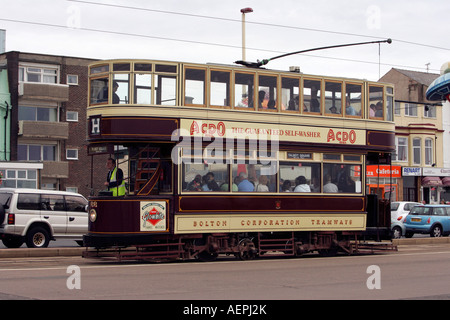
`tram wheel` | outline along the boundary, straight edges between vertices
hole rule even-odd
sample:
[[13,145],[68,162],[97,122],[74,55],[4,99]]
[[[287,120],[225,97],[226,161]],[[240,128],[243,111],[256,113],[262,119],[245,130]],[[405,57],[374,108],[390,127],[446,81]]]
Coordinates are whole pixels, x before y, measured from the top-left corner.
[[332,257],[337,255],[338,249],[339,248],[330,248],[328,249],[319,249],[318,251],[320,256],[323,257]]
[[218,253],[214,252],[213,253],[205,251],[201,251],[203,252],[198,253],[196,257],[199,260],[204,262],[208,262],[215,261],[218,256]]
[[257,255],[257,251],[255,245],[251,239],[245,238],[247,239],[242,239],[239,244],[239,250],[238,255],[239,259],[244,260],[253,260],[256,256]]

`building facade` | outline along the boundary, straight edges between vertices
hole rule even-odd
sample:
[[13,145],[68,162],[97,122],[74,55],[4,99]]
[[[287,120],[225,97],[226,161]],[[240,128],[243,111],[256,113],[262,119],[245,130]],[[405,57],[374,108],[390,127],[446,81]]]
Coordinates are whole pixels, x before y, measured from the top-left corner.
[[395,95],[394,118],[396,126],[396,151],[393,157],[392,165],[401,167],[401,175],[396,180],[398,188],[398,200],[409,201],[423,201],[427,203],[439,203],[442,199],[449,200],[446,194],[447,186],[450,186],[450,171],[450,166],[444,162],[444,156],[447,145],[449,130],[444,128],[443,111],[442,104],[426,100],[425,94],[428,87],[440,74],[410,71],[393,68],[379,80],[395,84]]
[[[9,129],[0,134],[10,141],[9,156],[0,158],[0,170],[3,176],[2,187],[26,187],[59,190],[75,191],[87,196],[91,193],[92,189],[102,189],[103,175],[106,169],[104,163],[91,164],[91,157],[88,157],[85,145],[86,135],[86,114],[88,83],[87,66],[94,60],[88,59],[18,52],[14,51],[0,54],[0,63],[7,72],[6,76],[0,79],[1,92],[8,90],[10,98],[8,116]],[[90,180],[90,169],[99,172],[98,179]],[[0,111],[5,110],[4,103],[0,103]]]

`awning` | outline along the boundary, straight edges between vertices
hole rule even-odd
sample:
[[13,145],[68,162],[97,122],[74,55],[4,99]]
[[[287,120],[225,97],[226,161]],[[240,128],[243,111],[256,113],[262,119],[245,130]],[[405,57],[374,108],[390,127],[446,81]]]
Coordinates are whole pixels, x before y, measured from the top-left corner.
[[438,177],[432,176],[428,176],[430,177],[426,177],[422,178],[422,186],[442,186],[443,184],[442,180]]
[[433,81],[430,85],[427,90],[426,95],[427,100],[434,101],[441,101],[446,99],[446,98],[450,93],[450,73],[445,73]]
[[450,186],[450,177],[444,177],[442,180],[443,186]]

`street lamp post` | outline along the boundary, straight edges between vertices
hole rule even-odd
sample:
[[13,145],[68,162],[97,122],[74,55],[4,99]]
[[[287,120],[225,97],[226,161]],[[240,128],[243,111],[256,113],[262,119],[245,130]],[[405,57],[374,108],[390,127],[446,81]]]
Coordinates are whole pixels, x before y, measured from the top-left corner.
[[242,14],[242,59],[244,62],[246,57],[245,50],[245,14],[253,12],[253,9],[248,7],[240,10]]

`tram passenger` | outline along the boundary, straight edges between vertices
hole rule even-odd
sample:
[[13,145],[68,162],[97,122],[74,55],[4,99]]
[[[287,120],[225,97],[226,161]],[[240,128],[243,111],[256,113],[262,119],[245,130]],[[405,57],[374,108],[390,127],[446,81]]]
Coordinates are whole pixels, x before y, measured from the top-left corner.
[[210,170],[204,177],[203,175],[204,183],[202,187],[203,191],[218,191],[220,190],[219,186],[214,178],[214,172],[213,174]]
[[119,168],[116,167],[116,161],[112,158],[108,158],[106,166],[109,171],[107,175],[107,181],[103,185],[107,186],[109,191],[112,191],[114,197],[115,196],[124,196],[126,192],[125,183],[123,179],[123,171]]
[[193,180],[187,185],[187,191],[202,191],[201,186],[201,175],[199,174],[197,174]]
[[202,188],[201,186],[202,191],[212,191],[209,187],[208,183],[209,181],[209,177],[206,175],[205,174],[202,178]]
[[328,193],[339,193],[337,185],[331,182],[331,177],[328,173],[328,175],[326,175],[324,183],[323,192]]
[[369,116],[372,117],[370,118],[375,117],[375,111],[376,107],[375,104],[371,104],[370,107],[369,112]]
[[268,180],[267,176],[263,175],[262,174],[259,178],[259,182],[256,188],[256,191],[259,192],[267,192],[269,191],[268,184]]
[[264,99],[265,101],[266,92],[262,90],[258,92],[258,105],[259,109],[265,109],[265,107],[263,105]]
[[336,114],[338,114],[336,106],[333,105],[333,106],[329,108],[330,113],[329,111],[329,113]]
[[118,93],[116,93],[119,87],[119,85],[115,80],[113,83],[113,104],[119,104],[120,102],[120,97],[116,94]]
[[349,99],[346,99],[346,115],[357,115],[356,110],[351,106],[350,101]]
[[275,110],[276,110],[276,101],[272,99],[270,101],[269,99],[268,105],[268,109]]
[[239,179],[238,190],[240,192],[253,192],[254,190],[254,185],[248,180],[248,176],[247,173],[243,172],[242,171],[239,175]]
[[310,186],[306,183],[306,178],[303,176],[298,176],[295,180],[296,186],[294,190],[294,192],[311,192]]
[[282,185],[281,191],[284,192],[291,192],[291,187],[292,185],[290,180],[285,180]]
[[379,102],[377,102],[376,106],[375,117],[383,117],[383,104],[380,100]]

